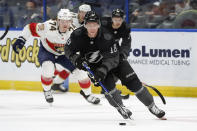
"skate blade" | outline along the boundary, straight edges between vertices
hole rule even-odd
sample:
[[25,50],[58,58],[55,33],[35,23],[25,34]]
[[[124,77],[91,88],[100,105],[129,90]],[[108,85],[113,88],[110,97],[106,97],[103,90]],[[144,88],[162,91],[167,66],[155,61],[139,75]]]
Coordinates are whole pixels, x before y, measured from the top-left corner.
[[162,120],[167,120],[167,118],[165,117],[163,117],[158,119]]
[[132,117],[128,117],[130,118],[128,119],[133,121],[135,119]]

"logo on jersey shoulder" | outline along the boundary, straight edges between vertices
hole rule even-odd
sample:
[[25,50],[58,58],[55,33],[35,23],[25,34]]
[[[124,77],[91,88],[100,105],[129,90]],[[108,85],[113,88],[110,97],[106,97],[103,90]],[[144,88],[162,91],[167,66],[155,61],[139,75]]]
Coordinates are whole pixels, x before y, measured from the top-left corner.
[[112,35],[108,33],[106,33],[105,32],[104,37],[106,40],[111,40],[112,39]]
[[100,51],[95,51],[97,52],[90,52],[86,54],[85,55],[85,59],[90,63],[96,63],[100,62],[100,61],[103,57],[100,53]]
[[70,38],[68,39],[66,44],[69,45],[71,44],[71,39]]
[[40,31],[44,30],[44,24],[40,24],[39,26],[38,24],[38,31]]

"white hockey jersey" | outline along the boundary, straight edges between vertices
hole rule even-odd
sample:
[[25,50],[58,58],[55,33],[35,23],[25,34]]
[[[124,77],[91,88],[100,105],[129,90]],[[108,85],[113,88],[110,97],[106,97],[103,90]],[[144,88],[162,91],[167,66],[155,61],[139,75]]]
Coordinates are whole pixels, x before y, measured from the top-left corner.
[[72,13],[72,20],[73,22],[72,23],[75,28],[78,28],[82,26],[82,24],[80,24],[78,18],[78,14],[73,12]]
[[21,35],[22,36],[27,40],[31,35],[35,37],[40,37],[42,44],[46,50],[56,55],[64,55],[64,45],[65,45],[67,41],[74,29],[75,28],[71,26],[69,30],[68,30],[64,33],[60,33],[58,29],[57,22],[56,20],[49,20],[43,23],[32,23],[25,26],[23,31]]

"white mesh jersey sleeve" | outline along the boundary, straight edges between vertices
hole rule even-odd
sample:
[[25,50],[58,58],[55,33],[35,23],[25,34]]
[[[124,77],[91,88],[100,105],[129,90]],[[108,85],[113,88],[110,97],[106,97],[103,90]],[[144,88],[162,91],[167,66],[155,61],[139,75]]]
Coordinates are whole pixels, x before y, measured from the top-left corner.
[[32,36],[36,37],[40,37],[44,35],[45,33],[45,28],[46,30],[45,25],[45,23],[31,23],[27,25],[26,25],[23,30],[21,34],[21,36],[23,36],[26,40],[30,37]]
[[73,20],[72,25],[76,28],[80,28],[78,27],[82,26],[79,22],[78,18],[78,14],[76,13],[72,13],[72,22]]

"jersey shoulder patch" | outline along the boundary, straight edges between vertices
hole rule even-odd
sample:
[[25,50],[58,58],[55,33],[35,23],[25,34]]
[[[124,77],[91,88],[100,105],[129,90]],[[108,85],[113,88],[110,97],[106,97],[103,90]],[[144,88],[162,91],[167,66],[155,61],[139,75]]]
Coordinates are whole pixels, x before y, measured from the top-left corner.
[[107,40],[111,40],[113,38],[111,33],[104,33],[103,36],[104,34],[104,39]]
[[42,24],[38,24],[38,31],[42,31],[46,28],[43,27],[45,27],[43,23]]
[[45,24],[45,28],[47,28],[45,30],[53,31],[57,30],[57,22],[58,21],[54,20],[51,19],[47,21],[43,24]]
[[75,26],[72,24],[71,23],[69,30],[69,31],[73,31],[78,28],[75,27],[77,26]]

